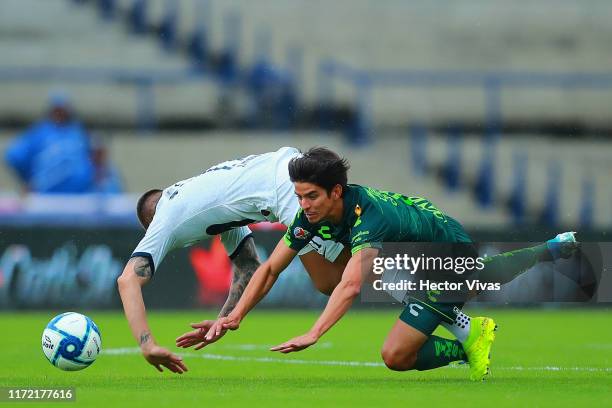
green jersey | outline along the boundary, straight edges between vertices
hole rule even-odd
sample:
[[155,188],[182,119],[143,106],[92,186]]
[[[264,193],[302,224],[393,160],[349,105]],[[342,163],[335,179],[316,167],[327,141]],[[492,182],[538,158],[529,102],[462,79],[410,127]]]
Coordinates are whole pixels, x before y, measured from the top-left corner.
[[442,212],[426,199],[419,197],[410,197],[395,193],[377,190],[369,187],[349,184],[343,196],[343,215],[339,226],[326,221],[315,224],[310,223],[300,208],[284,237],[286,244],[292,249],[299,251],[315,236],[328,240],[340,242],[351,248],[352,255],[365,247],[381,248],[383,242],[471,242],[470,238],[457,221]]

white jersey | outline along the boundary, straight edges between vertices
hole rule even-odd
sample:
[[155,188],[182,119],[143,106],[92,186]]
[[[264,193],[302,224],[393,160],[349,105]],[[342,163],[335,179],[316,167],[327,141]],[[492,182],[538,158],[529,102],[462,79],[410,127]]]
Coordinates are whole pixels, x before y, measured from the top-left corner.
[[143,256],[151,259],[154,270],[170,250],[191,245],[206,238],[219,234],[228,254],[232,257],[238,249],[240,245],[251,232],[247,225],[260,221],[280,222],[287,226],[291,223],[299,207],[288,173],[288,161],[300,154],[296,148],[284,147],[277,151],[224,162],[210,168],[202,174],[177,183],[163,190],[162,195],[157,205],[155,215],[144,236],[131,256]]

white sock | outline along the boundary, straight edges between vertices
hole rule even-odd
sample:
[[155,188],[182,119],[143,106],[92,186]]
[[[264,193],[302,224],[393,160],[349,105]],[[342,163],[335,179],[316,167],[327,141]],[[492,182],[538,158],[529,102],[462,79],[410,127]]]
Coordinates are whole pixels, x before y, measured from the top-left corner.
[[454,323],[450,324],[446,322],[441,322],[442,326],[452,333],[459,341],[463,343],[468,338],[470,331],[471,318],[467,315],[460,311],[456,316]]

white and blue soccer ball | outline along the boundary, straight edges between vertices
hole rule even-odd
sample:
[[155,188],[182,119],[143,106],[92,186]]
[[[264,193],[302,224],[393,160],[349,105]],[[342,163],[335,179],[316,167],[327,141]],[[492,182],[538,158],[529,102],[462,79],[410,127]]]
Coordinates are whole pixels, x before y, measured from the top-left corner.
[[67,312],[54,317],[47,325],[43,332],[42,339],[42,349],[47,359],[57,368],[67,371],[75,371],[84,369],[94,362],[101,350],[101,337],[99,329],[91,319],[84,315],[73,312]]

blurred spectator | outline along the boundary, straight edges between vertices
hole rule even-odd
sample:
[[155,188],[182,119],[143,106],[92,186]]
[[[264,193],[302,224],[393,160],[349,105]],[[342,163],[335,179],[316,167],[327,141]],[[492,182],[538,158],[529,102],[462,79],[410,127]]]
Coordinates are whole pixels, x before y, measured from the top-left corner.
[[99,191],[116,192],[121,188],[115,171],[108,163],[105,150],[99,146],[92,150],[89,136],[81,124],[74,118],[74,110],[68,96],[63,93],[55,93],[50,96],[48,116],[34,125],[10,143],[5,156],[6,162],[16,173],[26,192],[59,194],[84,193]]
[[110,160],[107,147],[103,140],[97,137],[93,137],[91,140],[92,149],[91,150],[91,157],[94,165],[95,171],[93,191],[100,193],[121,193],[123,190],[121,177],[119,171]]

